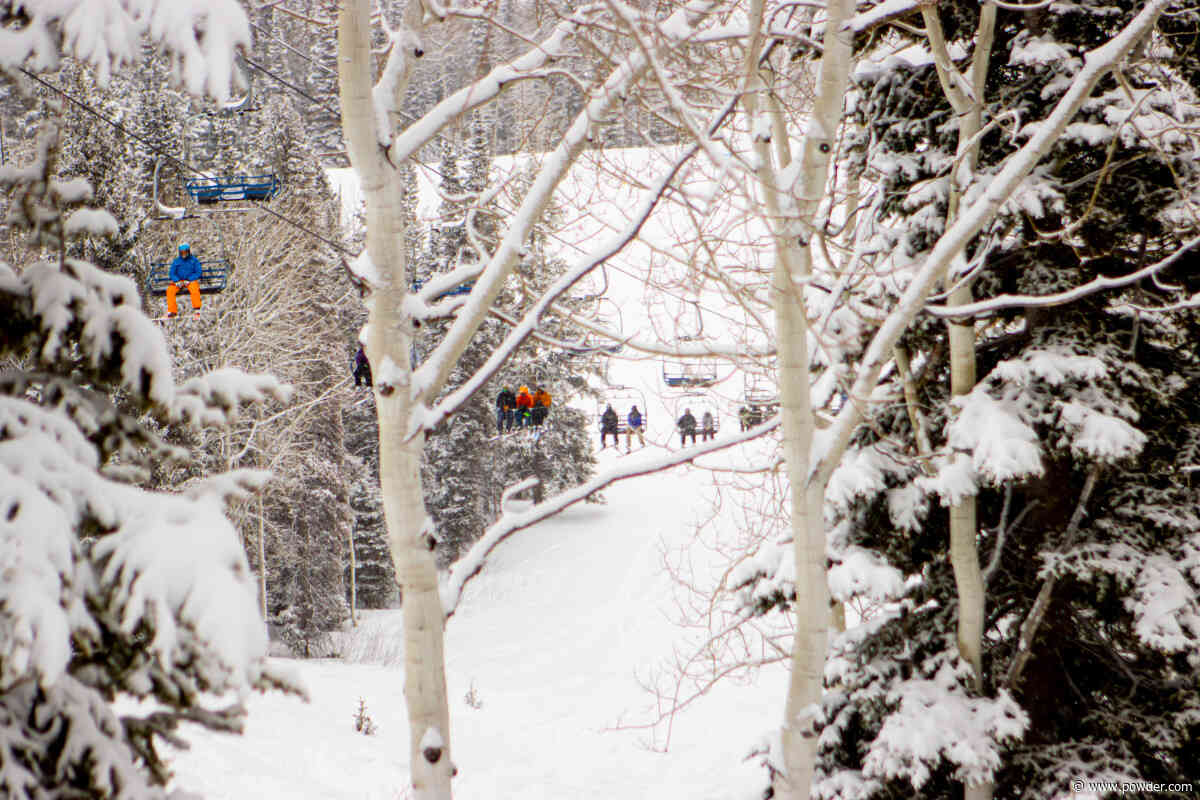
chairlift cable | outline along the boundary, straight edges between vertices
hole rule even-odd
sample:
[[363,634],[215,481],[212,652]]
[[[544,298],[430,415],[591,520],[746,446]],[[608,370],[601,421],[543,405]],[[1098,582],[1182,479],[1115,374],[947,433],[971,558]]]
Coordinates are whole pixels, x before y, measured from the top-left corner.
[[335,108],[317,99],[300,88],[275,74],[261,65],[243,55],[239,57],[241,61],[266,75],[282,85],[303,97],[315,105],[340,118],[341,114],[340,109]]
[[264,35],[281,44],[291,52],[312,64],[322,70],[331,74],[336,75],[336,71],[323,64],[307,55],[302,51],[288,44],[286,40],[281,37],[271,33],[255,23],[251,22],[250,25]]
[[[24,74],[36,82],[57,93],[66,99],[122,133],[141,143],[165,160],[184,170],[195,174],[200,177],[208,177],[203,172],[181,160],[163,151],[156,145],[117,122],[110,119],[58,87],[23,68],[17,68]],[[302,232],[320,241],[342,255],[353,256],[354,254],[334,242],[275,211],[264,205],[256,207]]]
[[[330,106],[260,65],[244,56],[241,56],[242,61],[287,88],[299,95],[320,108],[340,119],[341,111]],[[421,168],[425,169],[444,180],[450,179],[437,169],[427,164],[418,164]],[[416,121],[398,109],[393,112],[404,118],[411,124]],[[445,135],[439,131],[436,138],[440,138]],[[349,157],[344,151],[337,154]]]
[[[668,290],[659,287],[659,292],[662,294],[677,300],[681,303],[690,303],[695,305],[699,309],[716,317],[738,325],[744,325],[743,321],[739,320],[715,310],[702,304],[698,301],[683,297]],[[637,280],[641,280],[641,277],[630,271],[614,264],[606,263],[606,265],[611,266],[614,270],[626,275]]]

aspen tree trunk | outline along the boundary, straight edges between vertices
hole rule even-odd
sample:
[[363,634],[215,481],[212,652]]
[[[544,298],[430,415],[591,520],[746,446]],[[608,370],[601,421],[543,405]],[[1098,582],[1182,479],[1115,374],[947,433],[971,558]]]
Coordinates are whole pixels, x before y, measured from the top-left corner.
[[[921,11],[942,88],[959,118],[958,165],[955,170],[947,211],[947,227],[958,217],[963,194],[977,167],[979,147],[975,138],[981,129],[986,78],[994,36],[996,6],[987,1],[981,7],[968,83],[955,80],[957,69],[950,59],[935,5],[924,5]],[[949,509],[949,552],[958,598],[957,646],[962,657],[971,665],[975,692],[983,693],[982,645],[984,629],[986,596],[978,552],[978,518],[976,496],[962,498]],[[977,385],[974,320],[948,322],[952,397],[959,397],[970,393]],[[994,782],[964,785],[964,800],[987,800],[993,796]],[[970,281],[951,291],[948,306],[965,305],[974,301]],[[965,258],[960,254],[953,263],[956,268],[965,267]],[[963,83],[971,86],[971,96],[966,95],[960,87]],[[960,269],[951,269],[949,280],[954,281]]]
[[[816,421],[811,402],[807,320],[803,290],[811,271],[813,221],[824,193],[849,74],[851,36],[841,28],[853,9],[851,0],[829,0],[817,94],[802,147],[799,177],[794,187],[782,187],[778,179],[790,159],[790,150],[777,140],[774,149],[760,132],[757,138],[758,182],[774,230],[775,260],[772,282],[772,300],[775,311],[784,459],[791,493],[791,528],[793,533],[796,585],[796,632],[792,652],[790,680],[782,731],[782,772],[774,779],[774,796],[783,800],[808,800],[811,791],[817,746],[816,726],[823,686],[823,671],[831,622],[830,603],[825,563],[824,480],[811,480],[811,457]],[[758,65],[763,43],[758,27],[763,19],[763,2],[754,0],[750,16],[752,32],[745,68],[745,103],[754,131],[779,131],[783,128],[773,119],[759,125],[766,88]],[[791,188],[791,195],[779,192]]]
[[356,611],[357,607],[356,574],[357,567],[356,562],[354,528],[351,524],[348,535],[350,570],[350,612],[352,627],[356,627],[357,623]]
[[[365,348],[373,369],[379,429],[381,486],[390,551],[402,590],[405,649],[405,696],[409,721],[411,782],[416,800],[450,800],[451,761],[448,706],[444,664],[444,624],[428,517],[424,508],[419,470],[422,437],[407,437],[411,408],[411,367],[409,357],[412,327],[401,306],[407,292],[403,246],[404,236],[400,176],[386,159],[378,133],[386,122],[378,120],[372,96],[373,68],[371,61],[369,0],[343,0],[338,19],[338,68],[344,132],[352,164],[358,172],[366,207],[367,250],[377,277],[368,305],[369,333]],[[418,29],[422,7],[411,1],[405,13],[405,25]],[[397,93],[406,87],[411,64],[397,77]]]
[[260,610],[264,621],[268,619],[267,610],[267,584],[265,554],[265,523],[262,492],[258,493],[258,539],[257,543],[260,574],[259,579],[259,588]]
[[[955,77],[957,69],[950,60],[936,7],[928,5],[922,7],[925,27],[943,90],[960,119],[958,160],[948,205],[947,225],[952,224],[958,216],[963,191],[974,174],[978,160],[978,143],[974,138],[981,129],[984,91],[992,44],[996,10],[993,3],[985,3],[981,8],[970,75],[971,96],[965,95]],[[971,664],[975,689],[982,692],[982,642],[985,604],[984,589],[977,548],[978,519],[976,497],[967,497],[950,508],[950,554],[959,600],[958,645],[961,655]],[[975,336],[973,320],[951,321],[948,325],[952,397],[969,394],[976,385]],[[947,305],[964,305],[973,301],[971,285],[967,282],[952,291]],[[965,265],[965,258],[959,254],[954,265],[960,268]],[[950,281],[955,279],[957,270],[951,270]]]

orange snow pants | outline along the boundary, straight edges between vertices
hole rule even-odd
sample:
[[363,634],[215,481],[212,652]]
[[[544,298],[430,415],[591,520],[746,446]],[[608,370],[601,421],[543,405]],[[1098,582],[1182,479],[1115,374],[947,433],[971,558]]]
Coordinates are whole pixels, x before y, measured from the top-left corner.
[[[167,309],[169,314],[178,314],[178,308],[176,296],[180,288],[177,283],[170,283],[166,289]],[[187,286],[191,301],[192,308],[197,309],[201,308],[201,297],[199,283],[198,281],[190,281]]]

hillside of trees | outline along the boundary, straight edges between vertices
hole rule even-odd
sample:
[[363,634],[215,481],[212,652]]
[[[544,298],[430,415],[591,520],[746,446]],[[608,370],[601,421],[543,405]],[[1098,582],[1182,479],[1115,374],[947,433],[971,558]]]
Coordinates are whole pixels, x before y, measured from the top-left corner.
[[[1076,779],[1174,781],[1200,771],[1200,518],[1196,247],[1200,242],[1200,14],[1188,3],[1070,4],[866,2],[560,6],[531,1],[455,6],[312,0],[247,8],[233,0],[150,0],[141,16],[122,3],[0,3],[0,107],[4,112],[0,322],[0,787],[18,795],[152,796],[166,781],[157,745],[186,721],[236,730],[239,712],[203,709],[201,693],[293,687],[265,661],[269,641],[297,657],[326,656],[358,608],[403,606],[412,793],[418,800],[449,800],[453,773],[443,631],[463,588],[501,540],[605,488],[760,438],[770,455],[751,468],[717,476],[745,525],[717,585],[698,586],[713,634],[679,682],[700,688],[781,660],[791,668],[780,729],[757,748],[768,798],[1064,797]],[[559,404],[544,436],[496,436],[494,399],[503,386],[543,384],[556,399],[581,396],[604,366],[598,340],[640,357],[711,362],[770,379],[771,416],[645,465],[595,471],[588,416]],[[747,320],[737,338],[690,330],[680,314],[643,337],[616,330],[575,287],[636,244],[652,251],[640,266],[649,306],[706,287]],[[566,229],[561,186],[582,152],[618,146],[646,148],[640,168],[613,171],[634,201],[614,212],[571,207],[605,233],[562,256],[550,243]],[[231,282],[193,319],[160,320],[164,301],[144,288],[150,272],[185,240],[201,258],[226,260]],[[284,189],[270,200],[199,206],[184,188],[192,176],[275,174]],[[343,164],[357,171],[365,208],[347,231],[324,169]],[[156,700],[162,712],[117,716],[116,696]],[[360,343],[372,365],[373,386],[355,387],[350,368]],[[418,180],[437,185],[437,214],[417,214]],[[503,154],[530,156],[519,177],[494,170]]]

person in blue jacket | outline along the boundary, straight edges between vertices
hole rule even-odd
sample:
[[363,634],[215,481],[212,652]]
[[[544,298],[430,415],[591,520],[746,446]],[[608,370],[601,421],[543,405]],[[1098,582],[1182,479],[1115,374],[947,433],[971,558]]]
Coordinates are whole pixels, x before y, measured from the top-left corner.
[[191,253],[189,244],[181,243],[178,249],[180,254],[172,261],[169,272],[169,284],[166,291],[167,303],[167,317],[175,317],[178,313],[176,295],[182,289],[186,288],[190,294],[191,304],[194,312],[198,314],[201,304],[201,298],[199,282],[202,274],[201,262]]
[[626,436],[626,452],[630,453],[632,439],[635,434],[638,438],[641,446],[645,447],[644,432],[644,420],[637,406],[633,405],[627,415]]

